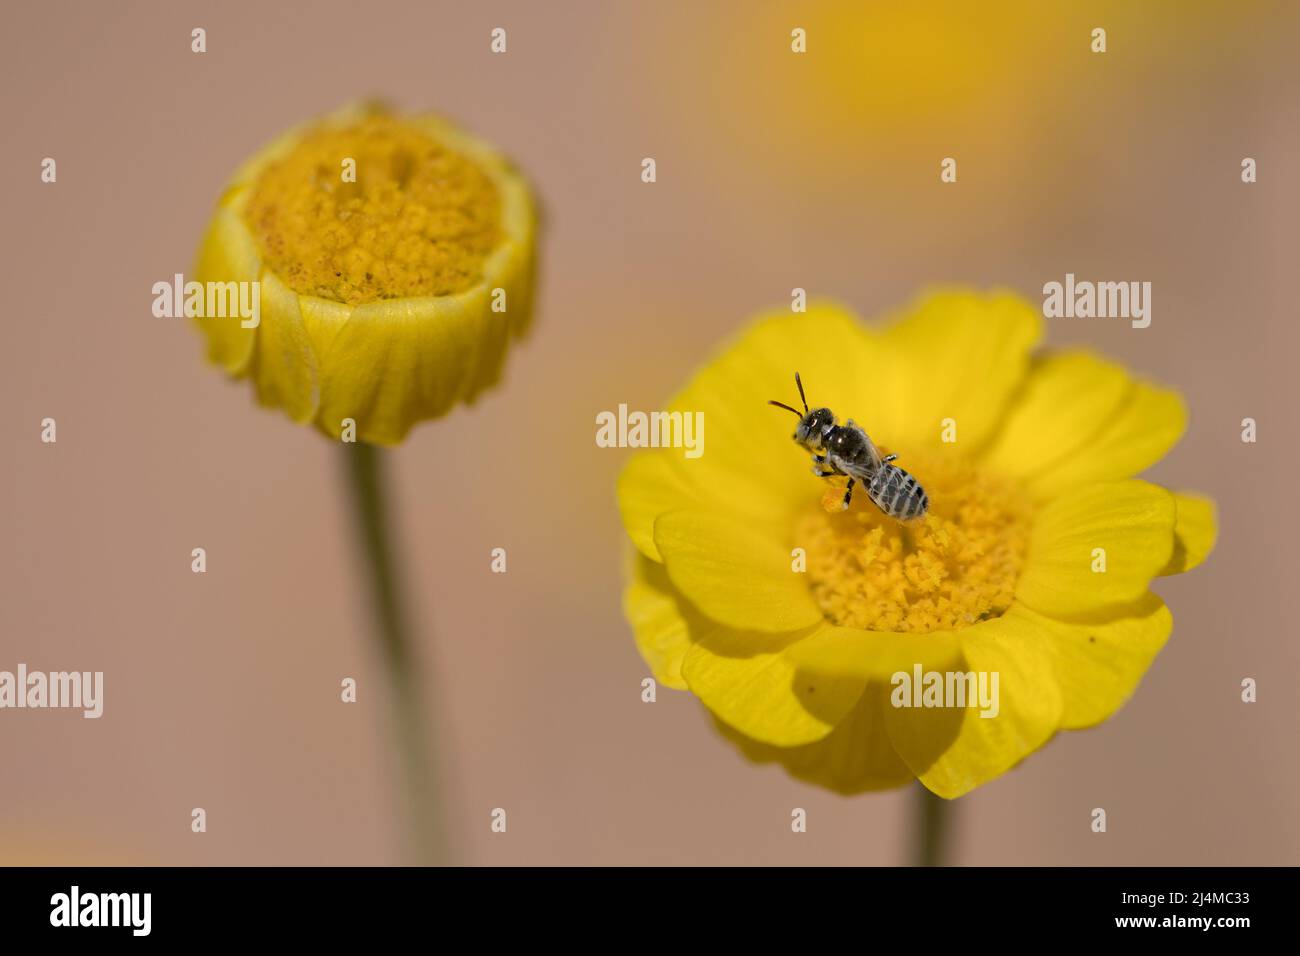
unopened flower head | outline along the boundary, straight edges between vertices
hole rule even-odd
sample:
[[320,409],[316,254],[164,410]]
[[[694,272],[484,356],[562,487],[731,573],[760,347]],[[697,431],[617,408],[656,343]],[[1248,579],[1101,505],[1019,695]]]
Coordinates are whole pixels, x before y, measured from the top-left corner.
[[525,331],[531,316],[536,224],[534,202],[526,183],[492,147],[434,116],[398,117],[378,106],[350,108],[290,132],[245,163],[221,198],[198,257],[198,282],[260,282],[260,321],[255,329],[214,316],[196,319],[208,342],[208,356],[234,377],[251,379],[258,400],[337,438],[354,421],[357,439],[384,444],[400,442],[414,423],[444,414],[459,401],[470,401],[499,378],[509,340]]

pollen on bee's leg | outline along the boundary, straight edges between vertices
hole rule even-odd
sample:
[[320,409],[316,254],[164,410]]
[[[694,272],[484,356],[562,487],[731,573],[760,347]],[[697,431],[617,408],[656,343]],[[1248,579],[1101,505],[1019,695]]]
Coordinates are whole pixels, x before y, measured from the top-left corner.
[[844,499],[847,482],[841,479],[835,479],[825,481],[826,487],[822,500],[822,509],[828,514],[840,514],[847,510]]
[[1011,603],[1028,542],[1032,510],[1021,489],[984,474],[971,465],[946,458],[909,457],[909,467],[930,495],[930,510],[924,518],[901,522],[882,513],[862,490],[856,488],[849,511],[842,510],[845,481],[828,482],[818,510],[807,513],[796,525],[795,538],[808,555],[807,584],[827,620],[836,625],[875,630],[923,632],[960,628],[1004,613]]

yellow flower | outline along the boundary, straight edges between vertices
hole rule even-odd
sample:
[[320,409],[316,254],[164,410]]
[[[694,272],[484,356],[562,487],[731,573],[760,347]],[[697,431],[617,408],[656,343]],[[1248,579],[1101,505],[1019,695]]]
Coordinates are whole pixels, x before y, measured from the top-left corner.
[[[1153,577],[1188,571],[1207,556],[1217,532],[1213,503],[1195,494],[1176,492],[1130,477],[1159,460],[1183,433],[1187,415],[1181,397],[1083,349],[1032,354],[1043,328],[1037,311],[1014,295],[932,294],[884,330],[867,329],[842,308],[826,303],[764,316],[694,378],[668,409],[704,413],[708,444],[697,459],[669,447],[636,454],[619,479],[619,508],[635,549],[624,604],[641,652],[659,683],[698,695],[725,734],[752,760],[778,762],[797,777],[846,793],[897,786],[917,778],[941,797],[956,798],[1006,771],[1061,730],[1086,728],[1109,718],[1131,694],[1171,631],[1172,615],[1148,587]],[[811,476],[808,456],[791,441],[792,417],[765,404],[769,398],[796,402],[793,372],[801,371],[810,402],[854,419],[926,487],[931,509],[924,521],[903,525],[883,515],[859,488],[848,511],[839,510],[844,487]],[[972,698],[962,707],[902,706],[899,673],[914,675],[998,674],[996,717]]]
[[498,380],[509,340],[526,330],[531,312],[536,216],[529,187],[493,148],[435,116],[396,117],[377,106],[352,107],[287,133],[244,164],[222,196],[199,252],[195,277],[199,283],[260,283],[260,315],[254,322],[211,314],[196,319],[207,340],[208,357],[235,378],[250,377],[258,401],[338,438],[351,418],[357,439],[382,444],[399,443],[415,422],[444,415],[457,401],[469,401]]

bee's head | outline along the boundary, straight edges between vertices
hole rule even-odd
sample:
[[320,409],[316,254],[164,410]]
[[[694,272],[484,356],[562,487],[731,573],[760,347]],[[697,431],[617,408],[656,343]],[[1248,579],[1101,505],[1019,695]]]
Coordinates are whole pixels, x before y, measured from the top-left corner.
[[813,409],[802,416],[793,437],[795,441],[813,451],[819,452],[823,449],[824,435],[827,429],[834,424],[834,413],[827,407]]
[[814,451],[821,451],[823,447],[823,437],[828,427],[834,425],[834,413],[828,408],[809,409],[799,374],[796,372],[795,378],[804,409],[802,413],[793,407],[774,400],[768,403],[794,413],[801,420],[793,437],[796,442]]

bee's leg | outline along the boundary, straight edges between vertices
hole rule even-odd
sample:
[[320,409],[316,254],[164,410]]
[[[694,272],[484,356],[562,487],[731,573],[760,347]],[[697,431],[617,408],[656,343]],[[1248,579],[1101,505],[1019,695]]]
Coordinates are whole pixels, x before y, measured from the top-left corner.
[[833,469],[829,464],[825,455],[813,455],[813,473],[819,477],[829,477],[835,474]]
[[851,500],[853,488],[855,483],[855,478],[850,477],[848,481],[843,499],[842,509],[846,510],[849,508]]
[[890,463],[894,461],[898,458],[898,454],[890,454],[882,459],[882,463]]

